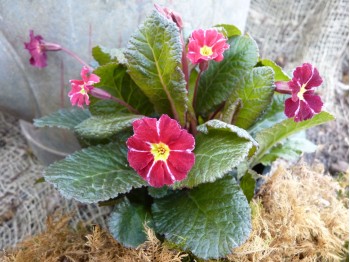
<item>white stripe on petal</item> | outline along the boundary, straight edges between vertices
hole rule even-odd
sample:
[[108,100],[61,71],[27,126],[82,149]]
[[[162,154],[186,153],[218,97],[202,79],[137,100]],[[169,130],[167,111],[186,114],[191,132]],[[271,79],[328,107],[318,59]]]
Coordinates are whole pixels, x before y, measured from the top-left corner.
[[175,177],[174,176],[170,170],[170,169],[166,161],[164,161],[166,167],[168,171],[173,182],[175,181]]
[[148,172],[146,176],[147,181],[150,182],[150,175],[152,170],[154,166],[157,161],[154,161]]

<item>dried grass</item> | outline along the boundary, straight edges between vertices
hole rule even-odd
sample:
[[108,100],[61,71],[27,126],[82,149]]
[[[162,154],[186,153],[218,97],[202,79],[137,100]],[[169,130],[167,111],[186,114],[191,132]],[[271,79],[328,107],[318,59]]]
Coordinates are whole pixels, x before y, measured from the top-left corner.
[[349,239],[349,213],[347,207],[348,197],[344,195],[340,200],[338,192],[344,189],[331,177],[323,174],[322,166],[315,166],[312,170],[304,165],[300,165],[287,170],[280,165],[277,169],[262,187],[258,196],[251,203],[253,214],[253,231],[248,241],[240,247],[234,250],[234,255],[229,256],[230,260],[235,261],[339,261],[347,254],[344,248],[345,241]]
[[[303,166],[298,166],[288,170],[280,166],[262,187],[258,196],[251,203],[253,215],[253,231],[248,241],[240,247],[235,249],[233,255],[228,256],[229,261],[340,261],[345,254],[344,243],[349,237],[348,216],[348,197],[343,193],[340,200],[338,192],[343,189],[332,177],[323,175],[323,170],[318,168],[311,170]],[[74,230],[70,225],[68,215],[55,220],[49,217],[46,231],[21,243],[13,250],[9,250],[1,257],[0,261],[11,262],[44,261],[78,262],[83,261],[162,261],[171,262],[180,261],[187,256],[171,249],[159,241],[151,229],[145,228],[149,240],[135,249],[126,248],[115,241],[111,235],[98,226],[88,227],[81,225]]]

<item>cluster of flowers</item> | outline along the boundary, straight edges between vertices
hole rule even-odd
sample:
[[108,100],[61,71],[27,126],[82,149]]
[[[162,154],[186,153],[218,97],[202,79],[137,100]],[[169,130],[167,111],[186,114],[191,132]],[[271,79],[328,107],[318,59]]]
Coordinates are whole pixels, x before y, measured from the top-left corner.
[[[159,187],[172,184],[185,178],[195,162],[195,157],[193,153],[195,141],[193,136],[179,125],[177,121],[163,114],[160,119],[144,117],[133,122],[134,135],[127,140],[128,152],[128,160],[132,168],[152,186]],[[285,115],[297,122],[309,119],[321,111],[323,104],[320,97],[314,93],[317,86],[321,86],[322,80],[317,69],[307,62],[294,70],[292,79],[288,82],[276,82],[276,92],[292,95],[285,102]],[[70,80],[71,89],[68,95],[72,104],[82,108],[90,103],[89,95],[102,99],[111,99],[125,106],[121,100],[101,89],[94,87],[95,84],[100,82],[100,78],[92,73],[93,69],[74,54],[60,45],[46,42],[41,35],[34,35],[34,31],[30,31],[30,41],[24,45],[31,55],[30,62],[33,66],[41,68],[47,66],[47,51],[65,51],[79,60],[83,65],[81,72],[81,80]],[[184,45],[183,53],[185,58],[193,64],[199,66],[200,74],[206,70],[211,59],[220,63],[224,58],[224,53],[229,47],[227,40],[217,29],[200,29],[192,31],[187,47]],[[182,19],[176,12],[156,6],[157,10],[166,17],[174,22],[181,30],[182,26]],[[134,109],[129,107],[130,112],[139,113]],[[196,98],[196,89],[193,97]]]

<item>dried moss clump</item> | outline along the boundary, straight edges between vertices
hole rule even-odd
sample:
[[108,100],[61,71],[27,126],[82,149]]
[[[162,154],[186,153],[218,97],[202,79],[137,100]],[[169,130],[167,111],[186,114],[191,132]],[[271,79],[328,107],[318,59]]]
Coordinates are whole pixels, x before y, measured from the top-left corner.
[[253,214],[253,231],[249,240],[242,246],[234,250],[235,254],[228,258],[233,261],[341,261],[347,252],[343,246],[349,237],[349,213],[343,199],[339,199],[340,185],[331,177],[323,174],[322,167],[318,166],[311,169],[301,165],[287,170],[280,165],[261,189],[259,195],[251,203]]
[[9,262],[45,262],[83,262],[87,261],[100,262],[104,261],[113,262],[132,262],[156,261],[182,262],[180,260],[188,255],[170,250],[159,241],[155,236],[152,230],[146,228],[149,240],[136,249],[125,248],[120,244],[108,233],[100,228],[99,226],[87,227],[80,224],[75,230],[69,225],[70,219],[67,215],[56,220],[49,218],[47,222],[47,230],[44,232],[23,242],[18,244],[14,250],[10,250],[1,256],[0,254],[0,261]]

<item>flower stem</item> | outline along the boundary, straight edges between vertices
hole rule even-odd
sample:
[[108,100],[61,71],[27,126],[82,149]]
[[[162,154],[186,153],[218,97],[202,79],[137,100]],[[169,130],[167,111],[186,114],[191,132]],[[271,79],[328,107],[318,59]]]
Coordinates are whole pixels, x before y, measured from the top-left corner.
[[289,87],[288,82],[280,81],[276,82],[275,83],[276,86],[275,91],[282,94],[292,94],[292,90]]
[[91,70],[93,70],[93,68],[91,67],[77,55],[68,49],[67,49],[63,47],[61,47],[61,50],[65,52],[74,58],[83,65],[87,67]]
[[196,103],[197,93],[199,81],[201,76],[203,72],[203,70],[200,70],[197,77],[195,84],[193,96],[193,100],[192,104],[194,109],[195,109]]
[[182,57],[181,62],[182,60],[182,68],[184,75],[184,76],[186,83],[186,90],[188,90],[189,84],[189,72],[188,65],[186,57],[186,48],[183,35],[183,30],[180,29],[180,38],[182,46]]
[[132,113],[136,114],[140,114],[140,112],[124,101],[120,99],[113,96],[112,95],[110,99],[116,102],[125,107]]
[[130,112],[136,114],[140,114],[140,112],[124,101],[118,98],[111,95],[111,94],[104,90],[96,87],[92,87],[89,92],[91,95],[97,98],[104,100],[112,100],[127,108]]

